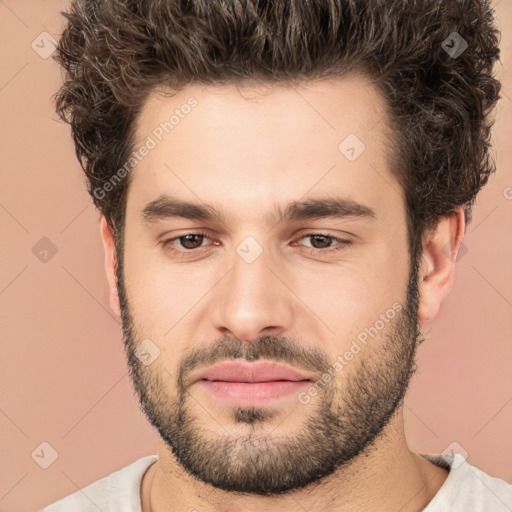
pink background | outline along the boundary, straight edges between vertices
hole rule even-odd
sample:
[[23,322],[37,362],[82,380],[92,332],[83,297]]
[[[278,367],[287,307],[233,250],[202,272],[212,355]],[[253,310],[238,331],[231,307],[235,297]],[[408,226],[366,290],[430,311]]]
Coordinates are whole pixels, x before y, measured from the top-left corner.
[[[85,190],[82,172],[76,160],[68,126],[57,121],[50,101],[61,80],[57,63],[39,56],[30,46],[44,30],[58,40],[64,24],[59,12],[67,7],[67,0],[0,0],[0,34],[3,50],[0,64],[1,162],[0,210],[2,262],[0,270],[0,326],[1,358],[0,387],[0,512],[24,512],[40,508],[145,455],[156,452],[156,435],[140,411],[131,387],[122,351],[120,325],[110,312],[97,214]],[[468,250],[457,264],[456,284],[435,322],[425,328],[428,337],[418,353],[419,372],[413,379],[406,403],[406,430],[411,449],[420,453],[441,453],[455,440],[469,453],[468,461],[490,474],[512,482],[512,160],[510,133],[512,129],[512,0],[494,2],[502,32],[502,63],[497,74],[503,81],[502,99],[498,108],[494,136],[498,172],[479,197],[464,243]],[[41,468],[30,455],[45,441],[58,452],[58,457],[48,469]],[[43,236],[51,240],[58,251],[43,264],[31,250]]]

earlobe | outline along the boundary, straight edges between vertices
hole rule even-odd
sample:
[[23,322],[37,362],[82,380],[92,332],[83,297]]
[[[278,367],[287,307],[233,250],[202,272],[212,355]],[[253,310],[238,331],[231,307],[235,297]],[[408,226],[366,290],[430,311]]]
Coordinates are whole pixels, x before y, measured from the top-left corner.
[[114,235],[109,225],[104,216],[102,216],[100,223],[100,232],[103,244],[105,256],[105,269],[109,286],[110,307],[120,319],[120,307],[117,286],[117,278],[116,274],[117,260]]
[[438,313],[442,302],[448,295],[453,288],[457,255],[465,230],[464,208],[460,207],[455,213],[441,218],[435,230],[427,234],[423,243],[423,249],[422,262],[419,274],[420,302],[418,310],[419,319],[423,322],[434,319]]

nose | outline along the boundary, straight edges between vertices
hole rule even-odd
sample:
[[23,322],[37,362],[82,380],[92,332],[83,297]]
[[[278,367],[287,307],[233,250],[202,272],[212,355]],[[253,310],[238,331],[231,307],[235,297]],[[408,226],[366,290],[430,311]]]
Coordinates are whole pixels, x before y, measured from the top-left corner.
[[241,340],[252,340],[264,335],[278,335],[290,330],[292,326],[293,316],[293,294],[287,286],[285,276],[280,275],[278,266],[272,263],[265,249],[254,261],[250,262],[235,252],[232,267],[216,289],[215,295],[212,299],[214,304],[213,311],[213,321],[215,326],[223,335],[234,336]]

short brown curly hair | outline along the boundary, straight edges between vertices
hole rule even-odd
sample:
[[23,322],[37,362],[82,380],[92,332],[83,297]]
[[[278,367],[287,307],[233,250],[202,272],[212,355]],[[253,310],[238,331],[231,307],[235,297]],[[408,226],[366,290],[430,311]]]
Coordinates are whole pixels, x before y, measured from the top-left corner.
[[[494,24],[494,13],[486,0],[72,0],[68,13],[63,13],[68,22],[54,57],[65,70],[65,81],[55,97],[57,114],[70,124],[78,158],[86,175],[89,194],[112,228],[123,231],[128,179],[100,198],[92,192],[108,181],[132,153],[135,121],[150,93],[160,86],[176,91],[190,83],[296,82],[337,77],[358,71],[370,79],[384,95],[391,116],[387,122],[395,136],[391,167],[404,191],[411,254],[417,255],[425,229],[436,227],[438,220],[464,205],[467,223],[476,196],[496,167],[489,153],[491,129],[494,122],[489,116],[500,97],[501,84],[493,77],[493,65],[499,58],[499,32]],[[459,56],[450,52],[454,34],[468,46]]]

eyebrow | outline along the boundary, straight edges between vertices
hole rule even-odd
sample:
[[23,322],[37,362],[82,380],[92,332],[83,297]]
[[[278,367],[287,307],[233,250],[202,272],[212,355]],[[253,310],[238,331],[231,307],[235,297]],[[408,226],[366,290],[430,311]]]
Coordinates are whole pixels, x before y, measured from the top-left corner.
[[[373,219],[377,217],[375,211],[368,206],[358,203],[351,199],[339,197],[311,198],[301,201],[292,201],[283,206],[277,205],[272,213],[266,216],[266,221],[270,224],[280,223],[286,221],[292,221],[311,220],[329,218],[358,218]],[[146,205],[142,211],[142,220],[148,224],[172,218],[183,218],[198,221],[216,221],[226,224],[226,217],[222,211],[218,211],[212,206],[205,203],[200,204],[180,200],[164,194]]]

